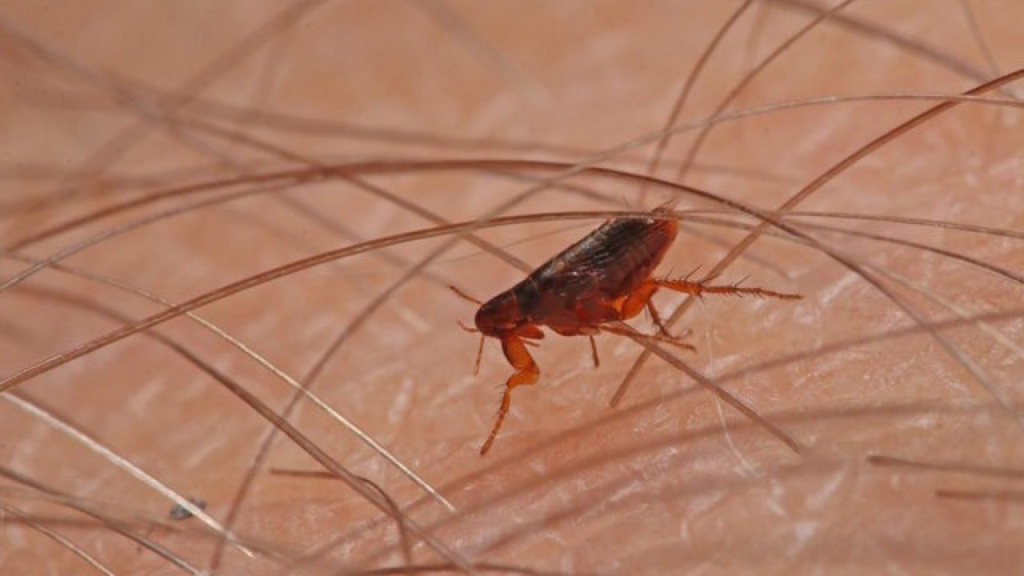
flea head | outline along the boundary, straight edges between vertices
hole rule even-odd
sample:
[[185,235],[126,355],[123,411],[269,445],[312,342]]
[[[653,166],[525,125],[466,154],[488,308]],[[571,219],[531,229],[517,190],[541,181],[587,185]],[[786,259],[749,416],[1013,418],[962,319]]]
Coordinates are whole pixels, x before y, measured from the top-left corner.
[[522,314],[520,306],[514,293],[510,291],[502,293],[483,304],[476,313],[475,322],[477,328],[484,335],[499,337],[513,331],[526,322],[526,318]]

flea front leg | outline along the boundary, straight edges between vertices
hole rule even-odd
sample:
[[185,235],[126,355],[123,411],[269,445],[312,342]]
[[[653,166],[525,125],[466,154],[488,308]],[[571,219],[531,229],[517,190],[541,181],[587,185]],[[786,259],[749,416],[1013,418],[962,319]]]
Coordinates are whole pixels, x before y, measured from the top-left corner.
[[480,454],[484,455],[489,451],[510,408],[510,395],[513,388],[517,386],[534,384],[539,378],[539,369],[526,347],[523,339],[518,336],[512,335],[502,338],[502,346],[505,356],[516,372],[508,379],[500,408],[493,427],[487,439],[480,449]]

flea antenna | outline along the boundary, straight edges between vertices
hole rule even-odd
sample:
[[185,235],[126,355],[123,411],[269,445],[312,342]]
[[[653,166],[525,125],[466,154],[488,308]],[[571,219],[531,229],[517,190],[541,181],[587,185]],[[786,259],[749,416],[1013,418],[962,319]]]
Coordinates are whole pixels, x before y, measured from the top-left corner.
[[481,363],[483,349],[484,349],[485,336],[481,333],[480,343],[478,348],[478,352],[475,363],[474,368],[473,375],[476,376],[478,375]]
[[484,304],[479,300],[469,295],[460,289],[453,285],[449,285],[449,288],[456,294],[464,299],[474,303],[478,305]]
[[479,331],[478,329],[471,327],[470,327],[465,324],[460,320],[457,320],[457,324],[465,331],[469,333],[478,333]]

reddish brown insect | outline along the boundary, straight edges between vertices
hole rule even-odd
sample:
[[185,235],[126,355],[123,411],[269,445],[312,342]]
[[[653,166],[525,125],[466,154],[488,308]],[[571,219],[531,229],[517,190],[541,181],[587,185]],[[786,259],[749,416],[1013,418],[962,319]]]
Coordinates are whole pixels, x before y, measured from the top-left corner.
[[564,251],[551,259],[518,284],[481,305],[475,317],[476,328],[482,335],[477,361],[478,366],[485,336],[500,339],[505,357],[516,371],[507,381],[503,399],[492,430],[480,450],[481,455],[486,454],[493,443],[509,409],[511,390],[517,386],[533,384],[539,379],[539,369],[525,346],[545,337],[540,327],[545,326],[564,336],[586,335],[590,337],[595,366],[598,362],[593,336],[601,331],[621,333],[612,323],[633,318],[646,307],[660,332],[654,339],[693,349],[667,333],[650,298],[660,287],[697,296],[708,294],[743,294],[796,300],[803,296],[756,288],[709,285],[706,280],[654,278],[653,273],[677,235],[678,225],[669,207],[659,207],[647,218],[634,217],[610,220]]

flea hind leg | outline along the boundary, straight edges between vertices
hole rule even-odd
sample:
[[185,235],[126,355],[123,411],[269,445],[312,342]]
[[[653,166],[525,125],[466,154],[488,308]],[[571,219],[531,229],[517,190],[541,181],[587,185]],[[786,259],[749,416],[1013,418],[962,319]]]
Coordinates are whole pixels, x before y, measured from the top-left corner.
[[620,320],[625,320],[634,317],[647,307],[653,322],[658,329],[658,334],[652,337],[656,341],[672,344],[686,349],[695,351],[694,347],[682,341],[689,332],[677,337],[672,335],[664,325],[651,299],[653,295],[661,286],[656,280],[649,280],[643,284],[629,295],[622,303]]
[[769,297],[783,299],[800,299],[804,297],[800,294],[784,293],[757,287],[746,287],[740,286],[740,282],[730,285],[712,285],[704,281],[692,281],[685,278],[680,279],[662,278],[650,280],[656,285],[678,292],[701,297],[706,294],[715,294],[740,296],[749,295],[760,297]]
[[681,349],[696,352],[696,348],[692,345],[683,341],[690,331],[687,331],[683,336],[677,337],[669,335],[656,334],[650,335],[643,334],[636,331],[627,325],[618,326],[612,325],[603,325],[601,331],[629,337],[639,337],[653,342],[671,345]]
[[647,300],[646,306],[653,322],[662,336],[669,337],[671,336],[667,329],[664,325],[656,308],[651,300]]
[[488,437],[480,449],[480,454],[485,455],[490,449],[509,410],[511,401],[511,392],[514,387],[522,385],[533,385],[539,378],[539,368],[526,348],[524,340],[517,336],[507,336],[502,341],[502,348],[507,359],[516,371],[507,381],[501,405],[492,429]]

